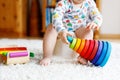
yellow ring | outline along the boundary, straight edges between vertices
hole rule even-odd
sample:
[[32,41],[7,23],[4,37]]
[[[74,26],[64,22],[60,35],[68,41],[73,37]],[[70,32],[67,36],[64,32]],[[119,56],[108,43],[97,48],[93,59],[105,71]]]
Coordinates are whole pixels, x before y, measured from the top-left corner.
[[78,50],[76,51],[80,54],[81,53],[85,45],[85,39],[82,39],[81,45],[80,46]]
[[74,51],[77,51],[81,43],[81,39],[77,39],[76,46],[75,44]]
[[70,43],[70,47],[72,50],[75,46],[77,39],[74,38],[71,44]]

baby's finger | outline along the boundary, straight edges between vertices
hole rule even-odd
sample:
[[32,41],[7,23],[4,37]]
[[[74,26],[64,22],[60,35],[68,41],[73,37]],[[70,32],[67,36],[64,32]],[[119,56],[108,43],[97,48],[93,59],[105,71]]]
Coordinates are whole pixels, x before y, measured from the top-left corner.
[[65,40],[64,40],[66,44],[70,44],[69,43],[67,39],[66,37]]
[[100,28],[97,26],[93,29],[98,30]]
[[91,24],[90,27],[90,29],[93,29],[94,25],[95,24]]
[[93,24],[92,23],[88,23],[86,27],[87,30],[90,30]]
[[68,44],[69,44],[68,39],[67,41],[67,37],[65,37],[65,43]]
[[94,25],[93,23],[92,29],[98,30],[97,29],[97,25]]
[[86,29],[89,30],[90,30],[90,26],[87,26]]
[[67,44],[69,44],[69,43],[66,36],[64,36],[63,38],[62,36],[62,41]]
[[89,27],[91,23],[88,23],[86,27]]
[[71,33],[67,33],[67,36],[73,36],[73,34]]

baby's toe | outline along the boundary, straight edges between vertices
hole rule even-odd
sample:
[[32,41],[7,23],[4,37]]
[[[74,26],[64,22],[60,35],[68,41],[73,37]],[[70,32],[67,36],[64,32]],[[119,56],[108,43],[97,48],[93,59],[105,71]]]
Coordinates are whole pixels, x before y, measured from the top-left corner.
[[81,57],[78,57],[78,62],[84,65],[85,65],[89,62],[87,60]]

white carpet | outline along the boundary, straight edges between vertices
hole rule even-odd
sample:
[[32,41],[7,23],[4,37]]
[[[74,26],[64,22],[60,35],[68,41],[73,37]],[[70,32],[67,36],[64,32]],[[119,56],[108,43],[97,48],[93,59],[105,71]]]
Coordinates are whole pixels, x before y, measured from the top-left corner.
[[5,65],[0,63],[0,80],[119,80],[120,78],[120,44],[116,43],[112,43],[112,51],[111,56],[108,63],[107,63],[105,67],[102,68],[93,66],[84,66],[77,63],[76,62],[74,59],[60,58],[62,57],[54,56],[53,59],[52,64],[49,64],[51,65],[45,67],[38,64],[38,63],[42,56],[42,42],[41,40],[33,39],[35,40],[17,39],[0,39],[0,46],[7,45],[13,45],[24,46],[28,48],[28,50],[35,53],[35,57],[33,59],[32,57],[30,62],[25,64],[9,65]]

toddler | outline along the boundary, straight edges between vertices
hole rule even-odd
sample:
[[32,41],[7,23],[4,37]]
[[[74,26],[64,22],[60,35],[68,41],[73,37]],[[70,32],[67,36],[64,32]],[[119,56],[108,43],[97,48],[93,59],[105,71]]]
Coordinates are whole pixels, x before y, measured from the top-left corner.
[[[72,32],[73,33],[74,33],[77,38],[86,39],[93,39],[93,34],[94,30],[98,30],[102,23],[102,19],[101,15],[96,6],[95,2],[92,0],[62,0],[58,2],[52,16],[52,24],[49,25],[46,31],[43,41],[43,59],[39,61],[41,65],[48,65],[51,61],[51,59],[56,42],[59,34],[59,37],[64,43],[69,44],[69,42],[67,40],[67,36],[73,36]],[[80,62],[82,64],[87,64],[87,60],[86,60],[80,56],[78,56],[78,62]]]

